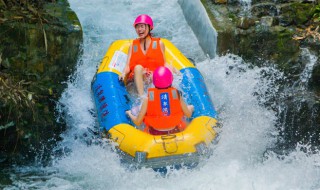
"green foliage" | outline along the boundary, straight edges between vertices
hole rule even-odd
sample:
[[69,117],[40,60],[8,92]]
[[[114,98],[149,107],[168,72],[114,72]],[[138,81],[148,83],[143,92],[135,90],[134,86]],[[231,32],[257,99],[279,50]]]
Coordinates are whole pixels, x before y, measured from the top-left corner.
[[38,8],[44,6],[42,5],[46,2],[55,2],[55,0],[4,0],[0,1],[2,5],[3,3],[5,7],[12,7],[16,6],[23,7],[33,6]]
[[314,12],[313,17],[313,18],[318,20],[319,22],[320,20],[320,5],[317,5]]
[[[28,113],[34,116],[34,108],[35,102],[34,98],[34,94],[26,89],[31,83],[22,80],[17,82],[12,79],[0,74],[0,103],[1,107],[0,116],[6,114],[7,118],[0,117],[2,121],[3,126],[0,126],[0,129],[5,128],[11,127],[13,122],[5,122],[8,121],[14,121],[15,124],[21,123],[21,119],[24,114]],[[1,113],[5,111],[7,113]]]
[[82,41],[82,31],[73,29],[75,25],[81,27],[79,22],[75,14],[70,15],[71,10],[68,4],[67,0],[0,0],[0,37],[1,41],[0,54],[0,150],[8,154],[10,158],[24,159],[25,157],[33,158],[40,148],[42,160],[50,158],[50,151],[45,151],[53,148],[60,137],[61,132],[65,130],[65,125],[64,120],[57,121],[55,117],[55,108],[56,102],[66,85],[65,83],[61,84],[61,81],[66,81],[68,77],[72,72],[75,67],[80,45]]

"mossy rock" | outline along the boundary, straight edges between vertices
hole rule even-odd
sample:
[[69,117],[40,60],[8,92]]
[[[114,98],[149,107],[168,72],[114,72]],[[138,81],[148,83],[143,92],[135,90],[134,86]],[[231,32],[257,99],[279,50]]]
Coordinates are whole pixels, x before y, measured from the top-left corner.
[[[287,99],[282,102],[286,104],[282,108],[284,111],[280,113],[279,118],[279,123],[284,124],[279,127],[281,142],[286,142],[283,144],[279,142],[278,146],[285,150],[292,150],[297,147],[295,146],[299,143],[311,145],[311,148],[317,148],[320,144],[319,138],[320,128],[319,122],[320,120],[320,104],[316,97],[311,94],[307,94],[299,92],[295,92],[292,96],[285,98]],[[310,118],[310,113],[313,113],[311,117]],[[291,124],[294,123],[294,125]]]
[[297,2],[295,3],[287,4],[281,7],[280,10],[280,14],[282,18],[281,20],[283,21],[286,20],[286,23],[289,25],[293,25],[302,26],[308,22],[313,16],[315,10],[315,6],[313,4],[301,3]]
[[[75,13],[71,10],[67,1],[61,0],[54,3],[46,3],[42,9],[33,9],[39,13],[36,21],[32,14],[24,13],[22,8],[14,8],[2,12],[6,18],[0,26],[0,51],[2,62],[0,76],[1,78],[10,82],[13,90],[18,86],[21,81],[25,81],[27,84],[22,86],[20,90],[33,94],[32,99],[33,103],[29,106],[19,107],[13,103],[2,104],[7,100],[0,99],[1,106],[0,116],[0,126],[4,126],[10,122],[15,124],[7,129],[5,134],[0,128],[0,135],[6,138],[5,142],[0,142],[1,146],[0,151],[22,153],[19,155],[28,155],[42,147],[48,139],[58,139],[60,134],[64,129],[64,125],[56,122],[55,107],[57,102],[66,86],[65,82],[73,72],[77,64],[78,56],[81,52],[80,47],[82,43],[82,31],[80,23]],[[45,149],[51,149],[54,143],[46,143]],[[29,97],[21,95],[22,101],[28,102]],[[18,19],[14,19],[15,15],[19,15]]]
[[251,9],[251,13],[256,16],[258,17],[267,16],[273,16],[277,15],[277,8],[275,3],[266,2],[264,3],[258,3],[253,5]]
[[312,73],[312,76],[310,84],[312,86],[318,91],[320,92],[320,63],[318,60],[318,64],[315,65]]

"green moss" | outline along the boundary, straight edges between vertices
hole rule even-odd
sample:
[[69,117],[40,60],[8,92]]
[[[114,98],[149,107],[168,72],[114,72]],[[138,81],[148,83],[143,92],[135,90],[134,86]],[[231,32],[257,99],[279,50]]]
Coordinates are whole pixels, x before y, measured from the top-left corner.
[[277,50],[282,52],[282,51],[286,52],[291,49],[290,46],[292,45],[293,39],[292,41],[293,32],[292,32],[288,30],[284,30],[277,33]]
[[206,10],[208,16],[210,20],[213,25],[213,26],[216,30],[220,30],[222,29],[219,25],[219,21],[217,21],[217,20],[213,14],[212,13],[207,2],[207,0],[201,0],[201,2]]
[[237,18],[237,15],[231,12],[228,13],[228,18],[232,19],[233,21],[237,20],[238,16]]
[[297,25],[301,25],[306,23],[306,22],[312,18],[315,11],[315,9],[314,5],[310,4],[302,3],[294,3],[290,6],[294,9],[293,10],[294,19]]
[[[51,10],[46,13],[46,9],[33,8],[20,7],[16,4],[20,1],[7,0],[2,2],[8,3],[3,10],[0,6],[0,17],[3,19],[0,25],[0,53],[2,57],[0,77],[0,134],[3,138],[0,139],[0,143],[6,152],[10,153],[15,152],[22,153],[23,156],[32,154],[29,148],[33,147],[35,151],[37,147],[43,146],[41,141],[46,141],[53,138],[61,132],[63,125],[57,124],[55,117],[55,103],[67,85],[60,82],[67,80],[76,64],[79,53],[79,47],[82,41],[82,35],[81,26],[76,16],[70,8],[66,0],[49,1],[46,5],[50,5]],[[74,23],[78,23],[80,29],[74,30]],[[45,38],[47,41],[47,48],[45,45]],[[45,146],[51,146],[46,143]],[[36,12],[35,16],[32,11]]]
[[72,11],[68,11],[67,14],[67,18],[70,20],[78,20],[77,15]]

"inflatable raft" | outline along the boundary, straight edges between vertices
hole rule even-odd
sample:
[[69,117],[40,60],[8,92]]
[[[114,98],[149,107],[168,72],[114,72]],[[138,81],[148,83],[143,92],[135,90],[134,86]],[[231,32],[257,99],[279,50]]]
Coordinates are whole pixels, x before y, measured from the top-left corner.
[[172,165],[193,165],[198,163],[200,158],[204,155],[208,155],[210,151],[209,146],[217,141],[217,133],[215,129],[217,125],[217,115],[202,76],[192,62],[187,58],[169,41],[165,39],[161,39],[165,45],[166,49],[166,61],[171,64],[182,73],[182,79],[179,87],[183,92],[183,96],[187,104],[194,105],[195,110],[189,123],[185,130],[178,133],[167,135],[153,135],[146,133],[134,126],[130,119],[124,112],[131,108],[130,94],[128,94],[125,84],[117,79],[125,66],[127,58],[127,53],[132,40],[128,40],[118,40],[113,42],[110,46],[102,61],[92,82],[92,90],[96,107],[100,130],[105,137],[110,139],[116,143],[117,149],[125,162],[140,167],[146,167],[159,168]]

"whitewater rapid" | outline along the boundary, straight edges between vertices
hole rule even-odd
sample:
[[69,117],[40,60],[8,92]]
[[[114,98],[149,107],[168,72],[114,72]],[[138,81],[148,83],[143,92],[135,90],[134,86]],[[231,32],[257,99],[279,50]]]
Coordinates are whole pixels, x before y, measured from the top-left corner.
[[[233,55],[217,56],[211,60],[204,54],[199,45],[197,39],[188,25],[176,0],[93,0],[87,1],[69,0],[72,9],[77,13],[84,31],[83,55],[79,59],[76,71],[70,78],[68,85],[59,102],[57,109],[60,114],[59,119],[65,119],[68,129],[62,136],[63,140],[55,150],[60,154],[53,157],[53,166],[41,167],[27,167],[17,168],[17,174],[12,174],[11,178],[15,183],[5,189],[57,189],[61,190],[110,189],[153,189],[191,189],[216,190],[227,189],[248,190],[316,189],[320,189],[320,156],[309,151],[303,152],[299,146],[291,155],[280,157],[268,150],[274,146],[278,133],[275,127],[276,123],[276,113],[262,105],[270,98],[265,92],[271,96],[277,93],[278,87],[274,81],[284,76],[274,68],[265,68],[249,67],[240,57]],[[194,169],[169,170],[166,175],[162,176],[151,169],[131,170],[122,165],[118,157],[112,150],[111,146],[103,143],[98,144],[92,143],[89,128],[93,130],[97,129],[97,123],[94,114],[94,103],[92,99],[90,85],[93,76],[108,47],[113,40],[131,38],[135,38],[135,32],[132,26],[133,21],[137,15],[143,13],[151,15],[155,24],[154,35],[169,39],[188,57],[193,58],[204,77],[210,94],[222,124],[220,141],[214,148],[213,154],[209,159],[204,159],[198,167]],[[271,77],[265,78],[262,73],[273,73]]]

